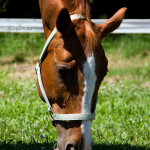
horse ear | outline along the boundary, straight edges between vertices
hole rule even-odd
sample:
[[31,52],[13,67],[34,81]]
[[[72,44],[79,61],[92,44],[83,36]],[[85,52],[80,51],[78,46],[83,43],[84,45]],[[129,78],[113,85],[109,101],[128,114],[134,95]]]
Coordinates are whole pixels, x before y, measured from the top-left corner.
[[68,11],[65,7],[64,9],[62,9],[57,17],[56,24],[57,30],[63,34],[64,35],[68,34],[69,33],[72,28],[73,30],[73,24],[72,24],[70,16]]
[[107,37],[108,34],[112,32],[119,27],[125,15],[125,13],[127,9],[128,8],[122,8],[120,9],[109,19],[105,22],[100,25],[99,26],[101,33],[102,38]]

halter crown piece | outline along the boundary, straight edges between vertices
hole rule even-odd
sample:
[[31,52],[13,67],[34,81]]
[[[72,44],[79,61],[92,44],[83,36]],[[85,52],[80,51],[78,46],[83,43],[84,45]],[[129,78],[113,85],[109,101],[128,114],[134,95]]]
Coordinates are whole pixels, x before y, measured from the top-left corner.
[[[50,118],[52,122],[57,121],[74,121],[81,120],[79,121],[84,120],[94,120],[95,118],[95,113],[78,114],[55,114],[52,110],[52,106],[51,106],[45,91],[42,83],[41,72],[40,64],[41,64],[43,57],[49,44],[53,38],[57,31],[57,28],[55,27],[49,36],[45,44],[40,56],[39,61],[36,65],[35,69],[37,74],[39,86],[45,101],[47,105],[50,116]],[[74,14],[70,16],[71,20],[80,19],[86,19],[84,15],[82,15]]]

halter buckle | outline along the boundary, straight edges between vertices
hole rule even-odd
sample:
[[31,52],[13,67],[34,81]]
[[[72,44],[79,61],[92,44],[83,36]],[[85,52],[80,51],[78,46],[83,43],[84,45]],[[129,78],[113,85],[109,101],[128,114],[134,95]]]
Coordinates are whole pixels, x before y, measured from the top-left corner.
[[54,121],[54,115],[53,117],[54,114],[52,110],[52,108],[48,108],[48,109],[50,116],[50,120],[53,121]]

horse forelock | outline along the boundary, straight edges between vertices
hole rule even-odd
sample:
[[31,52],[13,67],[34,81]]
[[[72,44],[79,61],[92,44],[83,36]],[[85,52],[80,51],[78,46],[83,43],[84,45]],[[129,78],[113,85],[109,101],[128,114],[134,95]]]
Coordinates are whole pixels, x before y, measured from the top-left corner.
[[93,50],[95,47],[97,43],[97,37],[92,27],[91,23],[90,23],[87,21],[84,22],[85,26],[85,36],[88,46]]

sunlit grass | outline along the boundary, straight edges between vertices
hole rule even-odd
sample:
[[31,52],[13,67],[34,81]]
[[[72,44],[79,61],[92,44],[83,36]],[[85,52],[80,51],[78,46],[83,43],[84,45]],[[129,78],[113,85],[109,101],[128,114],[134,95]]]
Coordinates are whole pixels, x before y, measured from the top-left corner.
[[[96,119],[93,124],[94,138],[97,143],[108,144],[117,144],[115,143],[134,145],[140,146],[149,144],[150,130],[148,126],[150,122],[149,117],[149,110],[150,106],[149,102],[150,98],[149,88],[142,88],[135,82],[120,81],[112,85],[110,85],[106,83],[101,86],[101,89],[99,93],[99,100],[97,104],[96,114],[97,113]],[[98,135],[100,132],[103,136]]]
[[36,85],[35,81],[30,80],[26,81],[27,80],[22,80],[19,84],[16,79],[14,80],[10,79],[9,81],[4,79],[0,81],[0,91],[1,95],[0,100],[0,133],[0,148],[2,144],[6,144],[8,147],[10,143],[11,144],[16,144],[20,142],[28,144],[39,143],[43,144],[46,143],[49,145],[48,143],[54,143],[56,140],[56,133],[55,128],[53,128],[50,121],[49,116],[46,105],[40,100],[36,90]]

